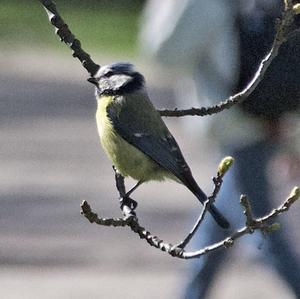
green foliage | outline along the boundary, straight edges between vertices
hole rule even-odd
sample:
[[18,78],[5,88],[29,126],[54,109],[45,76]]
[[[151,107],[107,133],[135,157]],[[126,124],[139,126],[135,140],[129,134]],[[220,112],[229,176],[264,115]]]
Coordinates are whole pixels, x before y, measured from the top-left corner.
[[[138,30],[138,21],[143,2],[134,0],[128,1],[95,1],[97,0],[83,1],[74,0],[70,1],[56,1],[60,13],[78,39],[80,39],[85,49],[95,51],[95,50],[107,53],[122,54],[131,56],[135,54],[136,46],[136,37]],[[53,27],[49,24],[46,14],[44,10],[38,1],[21,1],[11,0],[9,1],[0,1],[0,46],[8,48],[25,47],[52,47],[56,49],[60,48],[58,44],[58,38],[54,34]]]

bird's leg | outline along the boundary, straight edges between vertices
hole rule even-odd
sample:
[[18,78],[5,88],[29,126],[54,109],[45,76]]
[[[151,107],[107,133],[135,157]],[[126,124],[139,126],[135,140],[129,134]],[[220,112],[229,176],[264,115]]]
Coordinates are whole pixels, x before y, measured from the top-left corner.
[[141,185],[143,182],[144,181],[139,181],[127,192],[126,193],[121,199],[121,206],[125,204],[130,206],[129,207],[133,210],[135,210],[138,204],[136,201],[129,197],[132,192],[137,189],[137,187]]
[[116,187],[119,193],[120,197],[124,197],[126,193],[125,185],[124,180],[124,178],[118,171],[115,167],[116,166],[112,166],[113,169],[115,173],[115,177]]
[[139,181],[124,195],[128,197],[133,191],[137,189],[137,187],[141,185],[143,182],[144,181]]
[[132,211],[135,210],[138,204],[136,201],[129,197],[121,197],[120,200],[120,206],[123,211],[123,207],[125,206],[129,207]]
[[126,190],[124,181],[124,177],[119,173],[117,169],[113,166],[113,169],[115,173],[115,176],[116,186],[120,196],[120,206],[123,211],[125,205],[126,206],[131,210],[135,210],[137,206],[137,202],[129,197],[129,195],[143,182],[138,182],[135,186],[126,193]]
[[121,208],[122,210],[124,205],[128,206],[131,210],[135,210],[138,204],[136,201],[129,197],[132,192],[140,185],[144,182],[142,181],[140,181],[136,183],[129,191],[122,195],[120,199]]

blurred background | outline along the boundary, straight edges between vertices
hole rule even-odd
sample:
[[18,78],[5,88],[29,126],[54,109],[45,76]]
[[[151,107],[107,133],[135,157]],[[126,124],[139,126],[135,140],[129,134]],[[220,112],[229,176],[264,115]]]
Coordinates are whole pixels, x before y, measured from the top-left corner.
[[[112,167],[100,147],[94,118],[96,107],[93,87],[86,81],[88,77],[78,61],[72,58],[70,50],[58,40],[44,10],[38,1],[29,0],[23,1],[0,1],[0,166],[0,265],[1,297],[6,299],[65,298],[183,298],[192,271],[195,267],[194,262],[175,259],[150,247],[127,229],[116,229],[91,225],[80,213],[80,204],[83,199],[87,200],[100,217],[120,217]],[[188,107],[196,101],[189,100],[179,102],[178,89],[174,88],[174,81],[191,86],[192,76],[187,76],[188,71],[180,67],[163,65],[158,59],[150,59],[145,47],[143,32],[147,32],[147,15],[144,10],[148,2],[139,0],[102,0],[70,1],[57,0],[56,4],[61,15],[84,48],[96,62],[102,65],[118,61],[131,61],[145,75],[150,96],[156,107]],[[287,285],[273,269],[264,266],[255,258],[259,249],[239,245],[231,250],[231,256],[222,261],[222,266],[211,285],[208,298],[286,298],[296,298]],[[141,224],[165,240],[175,243],[185,236],[200,210],[199,204],[187,189],[172,182],[160,183],[153,182],[138,189],[134,197],[139,203],[138,210]],[[210,125],[202,119],[193,120],[189,117],[184,119],[165,119],[177,140],[201,187],[208,193],[212,188],[211,177],[215,175],[216,169],[223,152],[219,148],[215,139],[218,134],[209,129]],[[275,205],[282,201],[294,185],[299,183],[299,169],[293,170],[295,174],[290,178],[289,154],[285,153],[268,165],[271,174]],[[288,214],[280,218],[279,223],[284,218],[295,247],[299,247],[300,237],[295,232],[299,224],[300,207],[296,205]],[[299,122],[292,116],[285,123],[288,128],[291,122],[296,131]],[[235,193],[232,198],[238,203],[239,193]],[[128,180],[129,186],[135,182]]]

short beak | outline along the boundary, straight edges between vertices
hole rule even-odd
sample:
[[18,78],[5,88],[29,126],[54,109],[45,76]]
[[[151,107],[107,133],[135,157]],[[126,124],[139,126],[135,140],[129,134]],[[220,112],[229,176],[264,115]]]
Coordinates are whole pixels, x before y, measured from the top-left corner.
[[91,83],[97,87],[98,90],[99,88],[99,84],[97,79],[93,77],[91,77],[86,80]]

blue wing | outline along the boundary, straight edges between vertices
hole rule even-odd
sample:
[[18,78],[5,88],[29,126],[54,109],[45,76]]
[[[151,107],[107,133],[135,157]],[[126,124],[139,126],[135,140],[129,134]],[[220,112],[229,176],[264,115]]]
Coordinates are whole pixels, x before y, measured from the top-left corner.
[[[190,185],[195,183],[189,167],[186,162],[176,141],[169,131],[158,113],[149,101],[145,101],[141,104],[144,109],[140,109],[141,106],[137,107],[133,101],[129,100],[124,97],[120,97],[119,102],[128,101],[125,103],[121,103],[122,107],[119,109],[118,105],[111,105],[107,107],[107,113],[117,133],[126,141],[137,148],[165,169],[169,171],[179,179],[184,184],[190,189]],[[134,100],[144,101],[140,99],[136,99]]]

